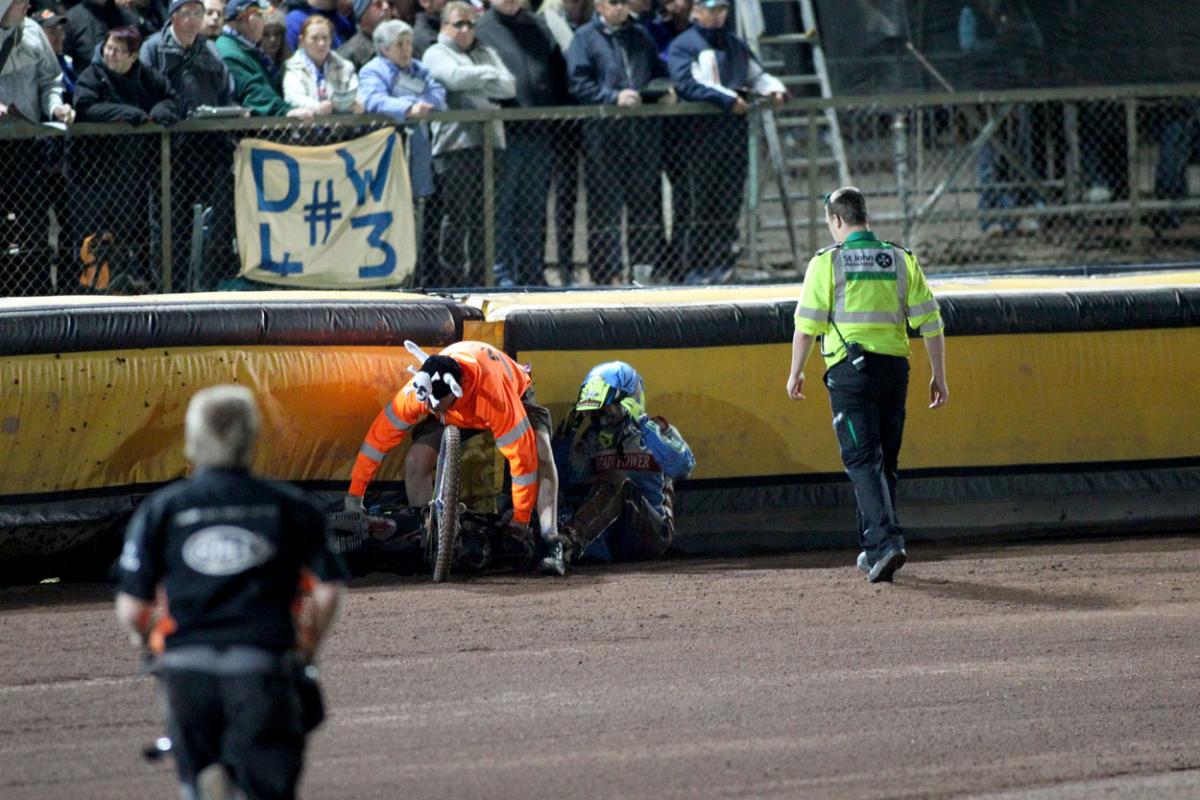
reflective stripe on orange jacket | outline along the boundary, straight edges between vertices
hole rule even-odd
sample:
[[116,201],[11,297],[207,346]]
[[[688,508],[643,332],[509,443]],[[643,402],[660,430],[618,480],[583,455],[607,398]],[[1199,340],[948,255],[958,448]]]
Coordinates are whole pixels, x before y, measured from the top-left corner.
[[[512,496],[515,522],[529,523],[536,502],[538,461],[536,437],[520,398],[530,385],[530,378],[523,368],[504,353],[485,343],[465,341],[446,347],[440,354],[451,357],[462,366],[462,395],[443,416],[442,422],[466,429],[485,429],[492,433],[501,452],[509,462],[512,479]],[[409,390],[410,379],[377,416],[367,433],[352,470],[349,494],[362,497],[378,470],[386,454],[400,443],[408,432],[430,412]]]

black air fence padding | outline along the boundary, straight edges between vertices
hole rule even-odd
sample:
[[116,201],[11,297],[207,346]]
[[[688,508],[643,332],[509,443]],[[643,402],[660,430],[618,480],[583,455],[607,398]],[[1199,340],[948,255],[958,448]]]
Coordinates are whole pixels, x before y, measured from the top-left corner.
[[483,318],[478,310],[452,301],[434,298],[365,299],[314,294],[308,297],[247,299],[234,295],[209,302],[190,299],[168,300],[151,296],[125,302],[110,300],[78,305],[46,305],[44,301],[14,301],[0,304],[0,356],[25,355],[56,352],[85,352],[148,347],[238,345],[402,345],[405,338],[440,347],[461,339],[464,320]]
[[[662,303],[588,308],[534,307],[511,309],[506,315],[505,344],[510,353],[528,350],[569,350],[707,347],[791,342],[795,299],[787,300],[674,306]],[[1187,286],[1167,288],[1133,288],[1122,291],[1044,291],[1015,294],[938,294],[947,336],[964,336],[1103,331],[1200,326],[1200,287]]]

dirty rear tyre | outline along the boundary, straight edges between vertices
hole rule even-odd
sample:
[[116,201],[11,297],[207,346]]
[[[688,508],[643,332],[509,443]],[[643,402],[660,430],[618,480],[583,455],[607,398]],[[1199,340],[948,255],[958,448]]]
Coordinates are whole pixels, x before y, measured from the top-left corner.
[[442,582],[448,579],[455,552],[459,530],[459,501],[461,450],[461,431],[456,427],[448,424],[444,429],[438,459],[433,505],[433,533],[436,537],[436,550],[433,561],[433,582]]

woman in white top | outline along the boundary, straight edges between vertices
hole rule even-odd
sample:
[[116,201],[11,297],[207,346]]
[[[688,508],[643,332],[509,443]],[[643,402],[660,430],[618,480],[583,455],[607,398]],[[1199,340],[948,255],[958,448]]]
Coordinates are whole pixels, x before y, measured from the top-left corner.
[[357,103],[358,79],[353,63],[332,51],[333,26],[328,19],[318,14],[313,14],[303,24],[300,31],[299,48],[286,62],[283,80],[284,99],[293,106],[312,109],[315,114],[344,113],[361,113],[361,106]]

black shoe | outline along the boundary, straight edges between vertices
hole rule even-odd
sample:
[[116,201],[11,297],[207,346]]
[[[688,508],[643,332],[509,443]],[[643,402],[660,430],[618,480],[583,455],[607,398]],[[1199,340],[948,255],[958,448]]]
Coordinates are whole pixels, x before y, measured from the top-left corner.
[[891,582],[896,571],[900,569],[906,562],[906,551],[902,548],[891,548],[873,564],[868,574],[868,579],[870,583],[883,582]]
[[556,542],[551,545],[545,557],[543,557],[538,566],[538,573],[545,575],[550,575],[565,576],[567,571],[567,558],[563,544],[560,542]]

